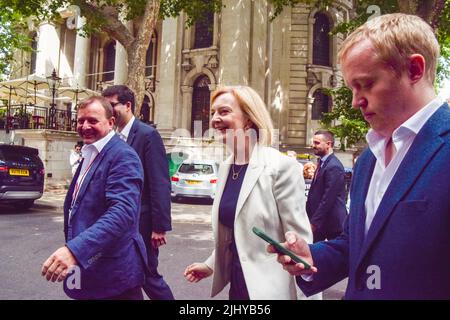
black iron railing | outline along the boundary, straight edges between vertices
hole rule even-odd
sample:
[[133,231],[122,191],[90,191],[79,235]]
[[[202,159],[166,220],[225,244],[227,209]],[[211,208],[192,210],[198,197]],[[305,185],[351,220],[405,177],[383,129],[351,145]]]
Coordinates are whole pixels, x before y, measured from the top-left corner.
[[76,131],[76,112],[55,109],[51,110],[47,107],[32,105],[21,104],[19,105],[11,105],[8,111],[6,107],[0,107],[0,130],[31,129],[51,129],[63,131]]

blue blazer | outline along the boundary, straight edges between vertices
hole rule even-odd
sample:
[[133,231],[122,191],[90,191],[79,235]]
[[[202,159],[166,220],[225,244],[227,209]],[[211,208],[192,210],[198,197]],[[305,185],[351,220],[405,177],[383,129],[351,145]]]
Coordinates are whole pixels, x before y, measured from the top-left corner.
[[317,227],[313,235],[323,238],[335,238],[337,234],[342,233],[344,222],[347,216],[347,211],[345,205],[345,191],[344,168],[342,164],[334,154],[330,154],[323,164],[310,188],[306,204],[306,210],[311,224]]
[[[370,150],[366,150],[359,158],[355,167],[351,189],[351,198],[350,213],[345,225],[344,233],[335,240],[311,245],[314,262],[318,269],[312,282],[306,282],[297,276],[297,282],[304,293],[310,295],[321,291],[349,276],[345,299],[450,299],[450,115],[449,104],[444,104],[431,117],[418,134],[391,182],[378,208],[367,235],[365,235],[365,200],[376,159]],[[380,289],[374,288],[374,284],[379,284]]]
[[80,165],[71,184],[64,203],[64,229],[66,240],[66,245],[77,259],[81,270],[80,289],[69,289],[67,285],[68,277],[64,284],[64,290],[68,296],[77,299],[96,299],[118,295],[128,289],[140,286],[144,283],[144,273],[146,262],[146,254],[143,240],[138,230],[140,203],[140,197],[143,181],[143,172],[141,164],[135,151],[118,137],[114,135],[97,156],[94,161],[82,184],[77,198],[72,209],[72,215],[69,221],[69,209],[71,204],[74,187],[81,169]]
[[170,197],[171,187],[168,164],[165,148],[162,139],[157,130],[150,126],[145,124],[137,119],[135,119],[128,135],[127,142],[137,153],[142,163],[144,171],[144,185],[142,193],[141,214],[150,217],[144,221],[150,221],[152,231],[171,231],[171,201]]

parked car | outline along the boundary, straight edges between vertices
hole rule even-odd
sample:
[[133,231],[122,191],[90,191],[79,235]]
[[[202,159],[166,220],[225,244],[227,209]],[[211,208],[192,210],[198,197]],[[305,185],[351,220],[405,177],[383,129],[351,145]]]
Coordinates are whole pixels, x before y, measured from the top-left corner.
[[176,173],[171,177],[172,192],[171,194],[173,198],[184,197],[207,198],[214,199],[216,190],[218,169],[218,164],[213,160],[185,160],[178,169]]
[[20,209],[26,209],[32,206],[35,200],[40,198],[43,194],[44,184],[44,167],[42,162],[38,155],[38,149],[23,146],[0,144],[0,203],[9,203]]

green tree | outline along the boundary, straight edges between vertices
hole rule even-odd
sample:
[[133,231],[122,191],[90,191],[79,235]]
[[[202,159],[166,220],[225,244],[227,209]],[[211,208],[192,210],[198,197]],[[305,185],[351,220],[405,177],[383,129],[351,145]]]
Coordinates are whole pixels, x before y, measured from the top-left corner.
[[[37,21],[57,21],[61,19],[59,9],[75,5],[79,7],[81,16],[86,17],[87,23],[79,32],[84,35],[99,32],[105,33],[122,44],[127,52],[128,66],[128,78],[126,82],[136,93],[137,113],[144,98],[145,59],[148,46],[158,20],[168,17],[177,17],[183,10],[188,15],[187,24],[190,25],[206,16],[205,12],[219,12],[227,1],[219,0],[105,0],[101,1],[85,0],[0,0],[0,70],[0,75],[5,73],[13,57],[14,49],[30,50],[30,40],[24,32],[31,17]],[[369,5],[378,5],[383,13],[394,12],[398,11],[417,14],[425,18],[435,29],[443,49],[443,62],[450,62],[450,15],[449,0],[379,0],[361,1],[356,2],[355,16],[348,22],[337,27],[336,32],[347,32],[364,22],[370,14],[365,13]],[[272,20],[282,11],[284,7],[304,3],[322,7],[330,5],[334,2],[330,0],[267,0],[273,7]],[[440,80],[448,69],[441,63],[440,68]],[[128,25],[132,26],[133,32],[129,31]]]
[[109,0],[100,1],[80,0],[54,0],[50,1],[42,0],[0,0],[0,6],[5,9],[0,14],[0,65],[0,73],[7,71],[8,65],[12,60],[14,50],[19,49],[31,50],[29,38],[17,30],[26,30],[31,17],[37,23],[41,21],[50,21],[57,22],[61,20],[60,9],[75,6],[80,7],[80,15],[85,17],[87,21],[82,30],[77,30],[80,34],[85,35],[96,33],[105,33],[122,44],[127,53],[128,76],[126,84],[136,92],[136,112],[139,114],[145,91],[145,72],[146,54],[152,35],[155,31],[158,20],[173,16],[177,16],[183,11],[188,14],[188,25],[205,16],[204,12],[211,11],[215,12],[221,9],[222,4],[220,0]]

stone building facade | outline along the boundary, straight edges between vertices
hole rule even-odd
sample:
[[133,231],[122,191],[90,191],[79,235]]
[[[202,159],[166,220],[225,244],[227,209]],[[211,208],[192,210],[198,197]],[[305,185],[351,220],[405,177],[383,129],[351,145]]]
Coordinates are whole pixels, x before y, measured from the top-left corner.
[[[219,14],[213,14],[189,28],[185,27],[185,15],[160,22],[147,52],[146,83],[146,93],[141,118],[155,124],[164,138],[169,150],[174,146],[173,133],[182,129],[198,138],[208,129],[210,94],[220,84],[239,84],[248,85],[256,89],[266,102],[275,126],[279,131],[278,141],[281,150],[293,149],[299,152],[307,152],[314,131],[319,128],[321,113],[330,110],[332,103],[329,97],[322,93],[320,89],[335,87],[341,79],[337,63],[337,51],[342,40],[342,36],[331,36],[327,33],[337,24],[348,19],[352,8],[352,0],[335,1],[333,6],[320,11],[312,5],[298,4],[293,7],[286,7],[276,19],[270,21],[271,6],[264,0],[224,0],[225,6]],[[66,24],[57,25],[43,24],[34,29],[35,40],[32,45],[38,50],[33,54],[23,53],[17,62],[16,77],[32,74],[49,76],[54,68],[62,79],[63,85],[100,91],[110,84],[123,84],[127,78],[126,53],[121,45],[103,33],[85,38],[80,36]],[[194,132],[194,120],[201,124],[201,132]],[[78,27],[83,24],[83,17],[76,20]],[[68,12],[65,17],[70,20],[72,13]],[[61,102],[59,108],[66,108]]]

